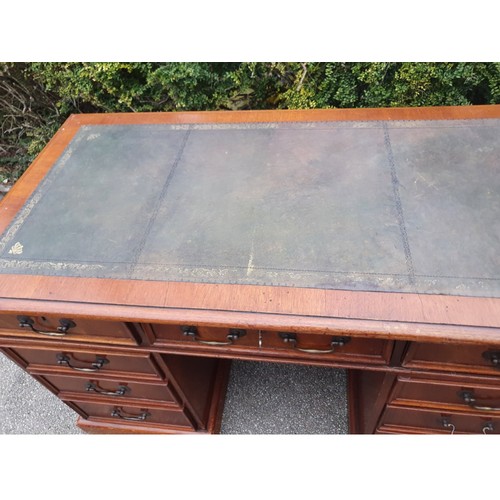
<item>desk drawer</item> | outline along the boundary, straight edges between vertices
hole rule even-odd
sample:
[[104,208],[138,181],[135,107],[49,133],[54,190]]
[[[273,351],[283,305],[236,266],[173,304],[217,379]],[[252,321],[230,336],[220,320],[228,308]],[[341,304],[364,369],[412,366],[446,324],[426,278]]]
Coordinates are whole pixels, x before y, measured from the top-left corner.
[[393,342],[381,339],[353,338],[341,335],[283,332],[250,330],[239,328],[220,328],[189,325],[148,325],[152,344],[156,346],[179,347],[183,349],[209,353],[213,351],[222,354],[231,352],[249,357],[253,356],[261,358],[267,357],[306,360],[335,360],[349,363],[372,364],[384,365],[388,363],[392,350]]
[[430,370],[470,373],[489,374],[500,376],[500,347],[490,348],[482,346],[475,346],[448,344],[437,344],[413,342],[409,348],[403,362],[403,366],[411,368],[416,368]]
[[114,343],[136,345],[140,342],[140,337],[135,326],[131,324],[109,321],[90,320],[77,318],[65,317],[25,315],[0,315],[0,334],[36,339],[45,338],[79,341]]
[[179,406],[179,399],[174,390],[168,382],[156,383],[131,382],[126,379],[107,379],[82,376],[76,377],[59,375],[45,374],[40,377],[53,388],[61,399],[70,399],[72,394],[78,394],[95,395],[96,398],[111,398],[132,400],[152,401]]
[[191,431],[196,429],[195,425],[183,409],[165,408],[152,407],[147,405],[115,404],[74,400],[69,401],[81,415],[90,420],[136,425],[157,425],[177,428]]
[[458,411],[478,411],[487,415],[500,416],[500,381],[489,383],[485,382],[481,383],[476,382],[472,383],[466,379],[449,381],[435,380],[424,378],[403,376],[399,375],[389,398],[390,403],[400,406],[422,406],[442,408]]
[[153,345],[169,345],[173,343],[179,343],[188,346],[198,346],[202,348],[254,348],[258,346],[259,339],[259,335],[258,331],[239,328],[225,328],[209,327],[189,325],[176,325],[154,324],[149,326],[151,330]]
[[296,333],[288,332],[263,332],[268,334],[265,338],[265,346],[290,357],[295,357],[321,359],[334,359],[353,363],[382,364],[388,363],[392,350],[393,343],[382,339],[355,338],[343,335]]
[[31,348],[14,348],[10,350],[26,368],[30,372],[35,374],[54,373],[68,374],[83,373],[95,375],[102,374],[116,375],[120,378],[124,377],[128,379],[136,377],[161,380],[164,376],[152,356],[148,353],[137,353],[133,355],[109,354],[104,351],[68,350],[58,347],[50,346],[50,348],[43,349]]
[[379,424],[379,431],[384,432],[390,431],[393,428],[398,428],[401,433],[406,427],[410,433],[414,433],[418,430],[431,434],[451,434],[452,432],[456,434],[500,434],[500,416],[486,416],[475,414],[469,414],[432,409],[403,408],[391,405],[387,405]]

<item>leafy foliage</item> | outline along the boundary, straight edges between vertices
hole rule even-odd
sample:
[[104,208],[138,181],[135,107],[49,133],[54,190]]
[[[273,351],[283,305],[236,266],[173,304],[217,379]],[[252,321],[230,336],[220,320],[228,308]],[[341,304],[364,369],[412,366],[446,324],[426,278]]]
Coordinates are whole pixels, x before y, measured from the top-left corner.
[[85,63],[39,63],[0,63],[0,182],[5,176],[14,180],[41,150],[57,129],[71,113],[94,112],[121,112],[238,109],[290,109],[352,107],[374,107],[500,104],[500,63],[396,63],[390,62],[324,63],[274,62],[218,63],[177,62],[173,63],[123,63],[119,62]]

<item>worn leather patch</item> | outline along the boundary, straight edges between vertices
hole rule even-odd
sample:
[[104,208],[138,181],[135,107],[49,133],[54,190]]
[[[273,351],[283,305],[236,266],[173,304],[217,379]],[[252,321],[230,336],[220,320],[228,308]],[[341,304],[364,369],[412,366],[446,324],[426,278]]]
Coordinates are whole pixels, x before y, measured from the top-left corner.
[[83,126],[0,239],[0,272],[48,275],[267,285],[500,297],[500,119],[459,120],[167,125],[99,125]]

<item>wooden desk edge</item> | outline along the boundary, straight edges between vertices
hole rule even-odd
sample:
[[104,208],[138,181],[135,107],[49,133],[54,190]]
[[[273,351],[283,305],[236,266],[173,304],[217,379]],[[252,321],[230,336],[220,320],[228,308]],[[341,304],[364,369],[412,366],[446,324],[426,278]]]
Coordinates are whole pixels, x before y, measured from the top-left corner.
[[237,327],[247,329],[313,333],[320,335],[336,335],[341,334],[355,337],[427,342],[493,345],[500,345],[500,328],[463,325],[412,322],[395,320],[374,320],[370,319],[298,315],[292,313],[286,314],[225,310],[194,309],[174,307],[137,306],[97,303],[79,303],[64,301],[52,301],[21,299],[10,299],[0,298],[0,314],[18,314],[22,312],[29,315],[55,315],[63,317],[77,317],[90,319],[141,323],[192,324],[216,327]]
[[231,111],[196,111],[174,112],[110,113],[79,114],[71,115],[67,123],[72,125],[125,124],[151,124],[160,123],[185,124],[208,123],[269,122],[324,121],[364,120],[368,121],[389,120],[417,120],[495,118],[500,118],[500,105],[477,105],[473,106],[400,107],[386,108],[357,108],[353,109],[339,108],[296,110],[253,110]]

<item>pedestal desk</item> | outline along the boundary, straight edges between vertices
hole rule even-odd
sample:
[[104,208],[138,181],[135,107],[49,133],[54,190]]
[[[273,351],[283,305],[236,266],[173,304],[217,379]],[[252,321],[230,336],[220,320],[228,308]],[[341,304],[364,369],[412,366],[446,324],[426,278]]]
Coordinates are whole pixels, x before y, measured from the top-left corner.
[[230,361],[234,359],[296,363],[344,368],[349,372],[350,430],[354,433],[500,433],[500,106],[333,110],[97,114],[73,115],[69,118],[0,205],[0,349],[80,415],[77,424],[87,432],[174,433],[218,433]]

